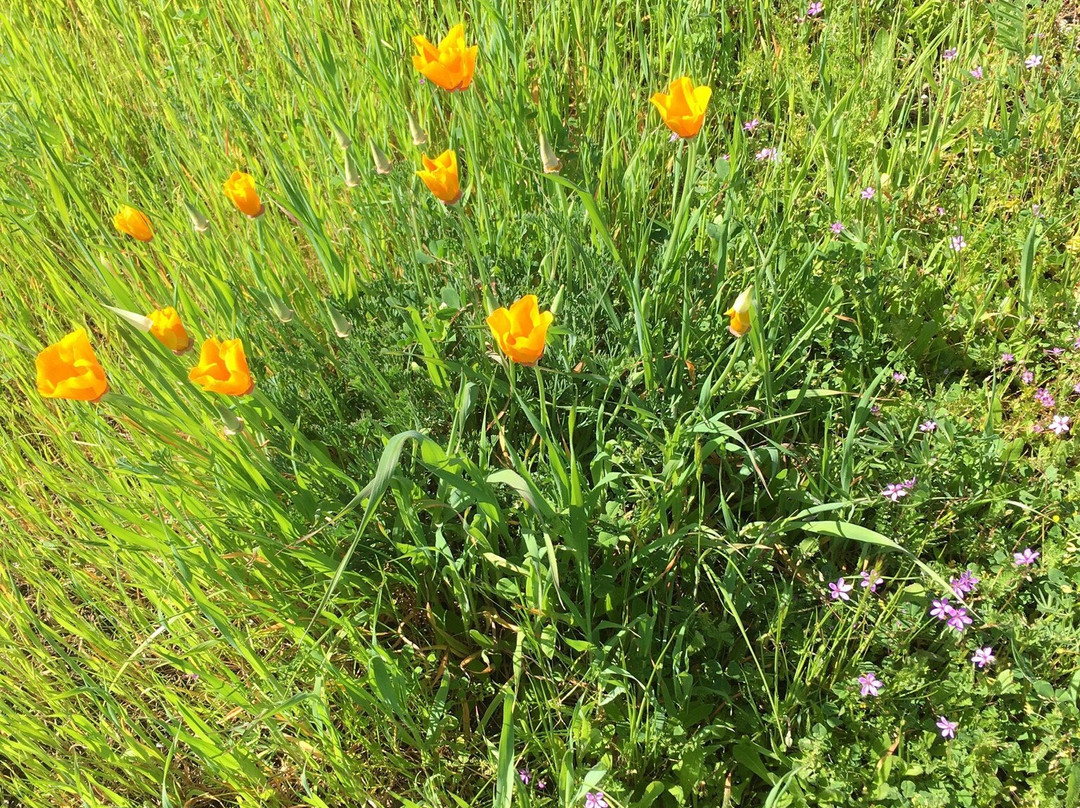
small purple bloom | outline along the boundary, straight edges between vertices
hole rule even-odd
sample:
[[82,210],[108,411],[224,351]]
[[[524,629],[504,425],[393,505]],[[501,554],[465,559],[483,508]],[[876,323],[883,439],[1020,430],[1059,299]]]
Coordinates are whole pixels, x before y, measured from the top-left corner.
[[1022,552],[1014,553],[1014,561],[1016,566],[1029,566],[1035,563],[1036,559],[1040,556],[1040,553],[1029,548],[1025,548]]
[[883,685],[882,681],[878,680],[873,672],[869,672],[859,677],[857,681],[861,687],[861,697],[871,696],[875,697],[879,695],[880,689]]
[[818,2],[811,2],[809,5],[806,13],[808,17],[817,17],[823,12],[823,2]]
[[861,193],[861,198],[865,200],[870,200],[874,198],[876,194],[876,189],[872,187],[866,187]]
[[966,607],[955,609],[948,621],[948,627],[962,634],[965,630],[967,625],[972,624],[972,619],[967,613]]
[[1038,218],[1042,218],[1041,212],[1041,206],[1038,204],[1032,204],[1032,213],[1034,217]]
[[722,155],[721,154],[721,159],[726,162],[730,160],[730,155],[726,153]]
[[530,783],[532,776],[528,769],[523,768],[518,770],[519,779],[524,785],[528,785]]
[[1056,436],[1062,437],[1070,432],[1070,419],[1068,416],[1054,415],[1048,429],[1054,432]]
[[541,791],[546,789],[547,784],[546,779],[539,779],[536,784],[536,788]]
[[871,593],[876,592],[877,586],[884,583],[884,579],[880,577],[876,569],[860,572],[862,580],[860,586],[863,588],[868,588]]
[[1044,407],[1049,409],[1054,407],[1056,402],[1053,397],[1046,388],[1040,388],[1034,393],[1033,398]]
[[907,488],[902,484],[898,483],[894,483],[888,485],[881,493],[883,497],[890,500],[895,503],[897,502],[903,497],[907,496],[908,492]]
[[906,374],[898,371],[894,371],[892,375],[893,381],[899,384],[904,383],[907,379]]
[[983,70],[981,66],[978,66],[968,72],[974,79],[979,80],[983,79]]
[[760,121],[756,118],[751,120],[744,123],[743,126],[744,131],[752,134],[760,125]]
[[944,51],[943,57],[945,61],[952,61],[956,58],[958,54],[958,50],[955,48],[950,48]]
[[835,583],[831,582],[828,584],[831,599],[838,600],[850,601],[850,597],[848,593],[853,590],[853,585],[846,583],[845,579],[841,576]]
[[603,792],[590,792],[586,794],[584,808],[609,808],[609,804],[606,800]]
[[1007,365],[1011,364],[1015,361],[1015,357],[1013,353],[1007,352],[1003,352],[1001,355],[1000,360],[1003,365]]
[[940,217],[945,215],[946,211],[944,207],[938,206],[935,209],[936,215]]
[[961,573],[960,578],[950,578],[950,584],[956,597],[962,601],[964,595],[973,592],[980,579],[973,574],[970,570],[966,570]]
[[1032,384],[1034,380],[1034,373],[1029,370],[1024,370],[1021,375],[1021,379],[1023,383],[1028,384]]
[[1039,67],[1043,61],[1043,54],[1031,54],[1025,61],[1025,66],[1029,69],[1033,69]]
[[1073,390],[1074,393],[1080,395],[1080,382],[1078,382],[1078,383],[1074,385]]
[[960,252],[967,246],[966,242],[962,236],[950,237],[949,244],[950,249],[955,252]]
[[913,477],[906,480],[902,481],[900,485],[905,489],[909,491],[915,487],[917,481],[917,477]]
[[1032,424],[1031,431],[1034,433],[1039,434],[1044,431],[1044,427],[1038,423]]
[[1080,336],[1078,336],[1074,341],[1072,345],[1072,346],[1073,351],[1080,350]]
[[976,650],[970,660],[980,668],[984,668],[994,662],[996,658],[993,654],[992,647],[987,646]]
[[939,716],[939,719],[936,724],[940,731],[941,737],[947,739],[955,738],[955,732],[958,727],[958,722],[952,722],[948,720],[943,716]]
[[1058,347],[1056,346],[1046,350],[1047,355],[1056,358],[1060,356],[1065,352],[1064,348]]
[[[838,235],[844,231],[845,227],[843,223],[839,221],[835,221],[830,227],[831,232]],[[1080,341],[1080,337],[1078,337],[1078,341]]]
[[674,132],[673,131],[669,137],[669,142],[673,143],[679,140],[680,140],[680,136],[676,133]]
[[925,433],[931,433],[936,431],[938,427],[935,421],[931,419],[929,419],[918,426],[919,431]]
[[876,404],[871,406],[870,411],[871,415],[876,416],[874,417],[880,416],[881,412],[880,406]]
[[943,596],[938,599],[933,600],[930,614],[940,620],[945,620],[949,618],[955,613],[955,609],[949,603],[949,596]]

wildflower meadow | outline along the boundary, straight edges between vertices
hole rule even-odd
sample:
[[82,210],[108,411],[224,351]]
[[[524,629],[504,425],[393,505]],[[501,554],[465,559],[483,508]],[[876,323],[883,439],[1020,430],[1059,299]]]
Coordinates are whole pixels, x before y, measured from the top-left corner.
[[1065,0],[826,0],[822,2],[502,0],[7,0],[0,12],[0,521],[0,807],[598,808],[1080,806],[1080,435],[1080,11]]

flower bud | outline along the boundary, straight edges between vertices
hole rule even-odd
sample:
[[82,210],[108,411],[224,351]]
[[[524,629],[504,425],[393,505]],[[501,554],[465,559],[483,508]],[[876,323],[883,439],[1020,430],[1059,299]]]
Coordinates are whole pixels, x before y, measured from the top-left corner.
[[332,124],[333,132],[339,146],[343,151],[347,151],[351,147],[352,142],[349,136],[340,128],[336,124]]
[[372,139],[370,145],[372,155],[375,166],[376,173],[384,175],[391,173],[391,164],[387,156]]
[[360,182],[360,177],[351,151],[345,151],[345,181],[347,186],[351,188],[359,186]]
[[406,110],[407,114],[410,133],[413,144],[417,146],[423,146],[427,144],[428,140],[428,135],[414,115],[411,110]]
[[185,201],[185,205],[193,228],[195,232],[202,233],[208,231],[210,226],[209,221],[201,211],[189,202]]
[[543,131],[539,132],[539,144],[544,173],[558,173],[563,165],[547,141]]

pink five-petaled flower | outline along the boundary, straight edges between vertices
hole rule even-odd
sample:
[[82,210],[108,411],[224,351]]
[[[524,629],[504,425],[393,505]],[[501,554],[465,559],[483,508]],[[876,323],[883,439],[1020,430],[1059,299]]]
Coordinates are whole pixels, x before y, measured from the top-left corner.
[[1053,397],[1046,388],[1040,388],[1034,393],[1033,398],[1044,407],[1049,409],[1054,407],[1056,402]]
[[950,237],[949,244],[950,249],[956,252],[960,252],[967,246],[965,239],[961,236]]
[[955,613],[955,609],[949,603],[949,596],[942,596],[941,598],[933,600],[930,614],[940,620],[945,620],[949,618]]
[[907,378],[905,374],[896,370],[892,375],[894,382],[901,384],[905,382]]
[[860,572],[862,580],[860,586],[863,588],[868,588],[871,593],[876,592],[877,586],[884,583],[884,579],[879,576],[876,569]]
[[970,570],[966,570],[961,573],[960,578],[951,578],[950,583],[954,594],[957,598],[962,600],[964,595],[973,592],[980,579],[973,574]]
[[766,147],[760,150],[755,156],[755,160],[759,162],[765,161],[778,162],[780,161],[780,154],[778,150]]
[[945,61],[953,61],[957,57],[958,53],[958,49],[954,48],[949,48],[944,52],[943,57]]
[[1007,365],[1011,364],[1015,362],[1015,357],[1013,353],[1007,352],[1002,352],[1000,359],[1002,365]]
[[958,727],[958,722],[952,722],[948,720],[943,716],[939,716],[939,719],[936,724],[940,731],[941,737],[947,739],[955,738],[955,732]]
[[1057,436],[1062,437],[1070,432],[1070,419],[1068,416],[1054,415],[1048,429],[1054,432]]
[[905,488],[903,483],[890,483],[881,492],[881,496],[894,502],[899,502],[901,497],[907,497],[907,488]]
[[519,779],[524,785],[528,785],[530,783],[532,776],[528,769],[523,768],[518,770]]
[[903,497],[907,496],[909,490],[901,483],[894,483],[888,485],[881,493],[883,497],[893,502],[897,502]]
[[880,689],[883,685],[882,681],[878,680],[873,672],[869,672],[857,678],[858,683],[861,687],[861,697],[871,696],[875,697],[879,695]]
[[993,654],[992,647],[987,646],[976,650],[970,660],[980,668],[984,668],[994,662],[996,658]]
[[828,585],[831,599],[838,600],[850,601],[850,597],[848,593],[854,589],[853,584],[848,584],[842,576],[835,583],[831,581]]
[[866,187],[861,193],[861,198],[865,200],[870,200],[874,198],[876,194],[876,189],[872,187]]
[[917,481],[917,477],[913,477],[903,481],[901,484],[902,487],[909,491],[915,487]]
[[1021,381],[1025,384],[1032,384],[1034,380],[1034,373],[1029,370],[1024,370],[1021,374]]
[[972,619],[967,613],[965,608],[955,609],[947,624],[948,627],[962,634],[965,630],[967,625],[972,624]]
[[979,80],[983,79],[983,70],[981,66],[976,66],[975,68],[969,71],[969,73],[974,79]]
[[1056,346],[1046,350],[1047,355],[1053,358],[1056,358],[1062,355],[1065,351],[1065,349],[1058,346]]
[[937,425],[935,421],[931,419],[929,419],[918,426],[920,432],[929,433],[937,431]]
[[823,2],[818,2],[811,2],[809,5],[806,13],[807,17],[817,17],[823,12]]
[[586,794],[584,808],[609,808],[609,804],[606,800],[603,792],[590,792]]
[[844,224],[839,221],[835,221],[830,227],[831,232],[837,235],[843,232],[845,228]]
[[1035,563],[1036,559],[1040,557],[1040,553],[1029,548],[1026,548],[1021,552],[1014,553],[1014,562],[1016,566],[1029,566]]
[[545,779],[539,779],[536,784],[536,788],[539,790],[545,790],[547,784]]
[[743,126],[744,131],[751,134],[760,126],[760,122],[758,118],[753,118],[753,119],[744,123]]
[[1039,54],[1031,54],[1025,61],[1025,66],[1029,69],[1033,69],[1039,67],[1043,61],[1043,55]]

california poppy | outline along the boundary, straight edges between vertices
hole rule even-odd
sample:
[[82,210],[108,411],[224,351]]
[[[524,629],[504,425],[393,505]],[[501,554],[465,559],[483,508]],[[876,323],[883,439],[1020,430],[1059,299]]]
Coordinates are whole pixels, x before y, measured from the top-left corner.
[[456,153],[452,150],[447,150],[433,160],[426,155],[421,155],[425,169],[417,172],[417,174],[437,198],[447,204],[452,204],[458,201],[461,195],[460,191],[458,167]]
[[742,337],[750,331],[751,327],[750,315],[752,286],[745,289],[737,298],[732,307],[723,313],[730,318],[729,331],[734,337]]
[[240,211],[252,218],[258,217],[263,213],[264,209],[259,196],[255,188],[254,178],[249,174],[235,170],[230,177],[224,184],[224,191],[226,195]]
[[171,306],[151,312],[147,316],[152,323],[150,333],[169,349],[176,353],[183,353],[191,347],[191,340],[177,312]]
[[225,395],[240,396],[250,393],[254,388],[254,382],[250,374],[242,343],[239,339],[220,341],[215,338],[209,338],[203,342],[198,363],[189,373],[189,379],[207,391]]
[[36,379],[39,392],[43,397],[88,401],[97,401],[109,390],[104,370],[98,361],[84,329],[79,328],[64,337],[57,343],[51,344],[39,353],[36,359]]
[[152,225],[148,217],[141,211],[125,204],[114,217],[113,222],[116,229],[121,232],[143,242],[148,242],[153,239],[154,233]]
[[529,294],[523,297],[511,305],[509,309],[502,307],[493,312],[486,320],[502,352],[512,361],[525,365],[535,364],[541,357],[545,348],[547,330],[555,318],[551,311],[540,312],[536,295]]
[[649,100],[658,109],[665,124],[679,137],[690,138],[697,135],[702,126],[707,105],[711,95],[711,88],[704,85],[695,87],[690,78],[682,77],[670,83],[668,94],[656,93]]
[[444,90],[451,91],[467,89],[471,84],[474,75],[478,46],[467,47],[465,43],[464,24],[458,24],[452,28],[436,47],[422,35],[414,36],[413,40],[418,52],[413,57],[414,68]]

